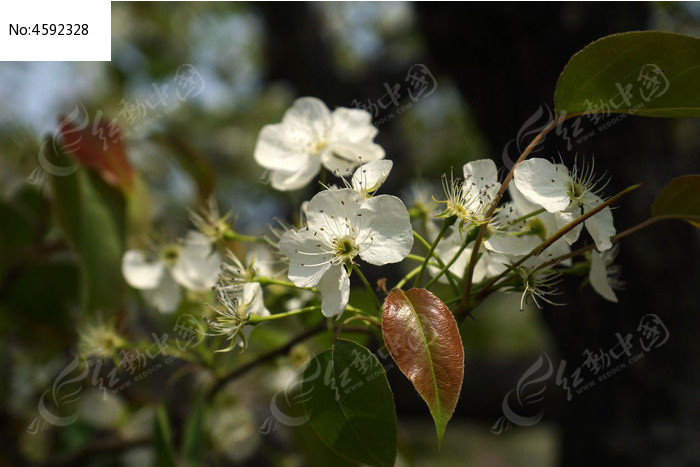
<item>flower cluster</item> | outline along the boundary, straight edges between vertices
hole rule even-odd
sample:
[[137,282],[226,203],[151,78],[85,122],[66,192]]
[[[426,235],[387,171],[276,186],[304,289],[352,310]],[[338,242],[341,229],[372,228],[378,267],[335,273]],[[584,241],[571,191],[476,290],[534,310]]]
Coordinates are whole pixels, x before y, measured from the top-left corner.
[[[521,310],[527,301],[539,307],[542,302],[552,303],[562,273],[579,273],[583,264],[592,288],[607,300],[617,301],[614,289],[620,287],[619,270],[612,263],[618,248],[612,248],[615,231],[611,210],[602,197],[603,183],[594,177],[593,166],[574,164],[573,168],[541,158],[528,159],[514,167],[512,183],[502,186],[496,164],[487,158],[464,164],[461,178],[443,176],[444,199],[438,200],[421,187],[410,211],[399,197],[377,193],[390,175],[393,165],[381,147],[373,142],[378,130],[371,124],[371,115],[364,110],[339,108],[331,112],[321,100],[309,97],[296,100],[279,123],[263,127],[254,152],[255,161],[269,172],[270,185],[280,191],[298,190],[310,184],[323,170],[338,178],[339,185],[327,184],[325,174],[319,191],[301,205],[301,224],[291,228],[283,222],[274,230],[276,242],[234,233],[228,215],[221,217],[212,201],[208,212],[192,216],[199,231],[188,234],[184,241],[162,247],[153,259],[140,250],[128,250],[123,259],[123,274],[129,284],[141,291],[146,302],[165,312],[176,310],[181,298],[181,288],[197,292],[213,291],[205,318],[213,335],[224,336],[230,348],[246,342],[253,324],[314,309],[331,318],[340,318],[348,307],[353,274],[374,294],[362,271],[366,265],[379,266],[400,262],[408,258],[424,263],[399,282],[401,287],[414,274],[418,284],[425,269],[433,276],[427,287],[436,282],[450,283],[457,293],[459,284],[471,279],[479,291],[519,291]],[[573,263],[571,245],[578,241],[584,226],[596,246],[583,263]],[[266,285],[287,287],[282,313],[272,314],[266,305]],[[256,241],[256,254],[251,251],[245,263],[229,250],[229,241]],[[421,240],[427,258],[413,252],[414,238]],[[283,259],[283,273],[266,263],[276,264],[275,255]],[[413,229],[413,219],[425,230],[427,240]]]

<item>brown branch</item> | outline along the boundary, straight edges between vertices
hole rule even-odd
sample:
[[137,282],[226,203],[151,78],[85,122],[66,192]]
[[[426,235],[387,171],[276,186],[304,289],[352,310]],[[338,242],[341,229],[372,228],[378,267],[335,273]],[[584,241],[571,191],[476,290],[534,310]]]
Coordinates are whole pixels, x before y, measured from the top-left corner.
[[[537,267],[536,270],[540,270],[566,260],[583,254],[594,249],[596,244],[589,244],[579,249],[552,259],[552,260],[546,262]],[[610,238],[612,242],[614,242],[653,224],[656,222],[665,219],[662,217],[652,217]]]

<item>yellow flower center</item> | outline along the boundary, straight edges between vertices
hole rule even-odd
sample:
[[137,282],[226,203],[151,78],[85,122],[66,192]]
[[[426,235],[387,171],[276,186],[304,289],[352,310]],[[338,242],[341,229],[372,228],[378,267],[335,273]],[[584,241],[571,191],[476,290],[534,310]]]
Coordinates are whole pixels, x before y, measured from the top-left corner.
[[583,195],[585,191],[585,187],[582,184],[574,182],[570,182],[569,185],[568,194],[571,199],[577,200]]
[[327,146],[327,142],[322,139],[320,139],[316,141],[310,146],[310,150],[311,154],[318,156]]
[[344,260],[350,260],[355,257],[358,253],[358,248],[353,238],[348,237],[344,237],[334,241],[334,251],[336,256],[341,258]]
[[179,256],[179,249],[177,245],[168,245],[162,250],[161,255],[162,260],[168,265],[171,266],[176,262]]

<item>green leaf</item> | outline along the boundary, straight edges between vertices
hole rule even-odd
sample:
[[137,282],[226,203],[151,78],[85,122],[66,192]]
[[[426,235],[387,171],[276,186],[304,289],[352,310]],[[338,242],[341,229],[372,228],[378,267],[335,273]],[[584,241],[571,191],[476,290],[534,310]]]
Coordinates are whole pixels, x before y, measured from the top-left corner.
[[183,452],[187,465],[196,466],[204,465],[204,446],[202,425],[204,416],[205,403],[203,395],[200,395],[194,403],[190,414],[187,420],[184,430]]
[[[0,332],[23,341],[47,358],[51,357],[71,346],[75,337],[74,309],[79,297],[79,271],[74,261],[58,255],[53,258],[38,258],[25,261],[13,270],[10,277],[6,276],[0,288]],[[39,286],[41,293],[36,293]]]
[[[302,465],[310,467],[326,467],[330,465],[334,467],[356,467],[358,464],[338,454],[327,446],[316,434],[309,423],[293,423],[289,428],[291,432],[295,449],[303,458]],[[301,420],[308,419],[301,396],[302,390],[302,385],[293,385],[285,391],[284,397],[276,397],[275,402],[278,410],[285,415]],[[269,419],[264,423],[272,423],[267,428],[274,429],[274,419]]]
[[79,258],[82,284],[81,289],[83,310],[90,314],[100,313],[106,318],[113,316],[120,306],[123,283],[121,275],[121,257],[123,253],[125,213],[124,199],[119,191],[108,185],[97,176],[93,176],[83,168],[79,168],[73,173],[66,176],[51,176],[53,209],[66,236],[75,250]]
[[659,218],[673,218],[686,220],[696,227],[700,227],[700,175],[686,175],[674,179],[662,189],[652,206],[652,217]]
[[413,384],[415,388],[427,404],[434,420],[439,443],[441,443],[447,424],[453,413],[458,401],[464,374],[464,352],[457,324],[448,307],[437,297],[425,289],[413,289],[406,291],[395,289],[385,299],[382,320],[382,331],[385,343],[391,355],[401,370]]
[[156,457],[155,461],[155,465],[159,467],[175,467],[176,463],[169,420],[168,419],[167,411],[164,405],[160,405],[156,412],[154,427],[154,445]]
[[[611,35],[591,43],[572,57],[560,75],[554,97],[556,114],[578,115],[584,113],[622,113],[653,117],[700,117],[700,39],[683,35],[654,31],[639,31]],[[621,90],[627,88],[631,94],[626,103]],[[657,80],[657,86],[647,79]]]
[[15,206],[3,200],[0,200],[0,224],[2,227],[0,230],[0,279],[4,276],[6,270],[11,264],[15,263],[22,253],[26,253],[26,249],[31,248],[31,243],[35,235],[37,222],[32,219]]
[[317,435],[336,452],[348,458],[368,465],[381,466],[393,466],[396,455],[396,418],[393,396],[388,384],[383,367],[369,350],[351,341],[338,340],[332,349],[317,355],[309,364],[304,374],[303,393],[306,398],[304,405],[311,425]]

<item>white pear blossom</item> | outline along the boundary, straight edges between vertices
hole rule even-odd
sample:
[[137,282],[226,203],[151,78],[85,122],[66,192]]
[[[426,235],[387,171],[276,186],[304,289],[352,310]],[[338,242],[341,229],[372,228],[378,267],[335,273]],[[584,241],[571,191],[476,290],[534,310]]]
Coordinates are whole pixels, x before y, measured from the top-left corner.
[[223,287],[217,288],[217,300],[220,306],[213,307],[217,315],[208,323],[214,335],[223,335],[231,342],[227,350],[231,350],[236,344],[244,348],[254,327],[246,322],[251,315],[260,316],[269,316],[271,312],[264,306],[262,286],[256,282],[247,282],[234,287]]
[[356,169],[352,177],[351,183],[351,187],[361,195],[365,200],[377,191],[386,180],[393,166],[392,160],[377,160],[362,165]]
[[379,265],[399,262],[407,256],[414,244],[408,211],[402,201],[395,196],[381,195],[366,199],[353,189],[323,190],[311,199],[306,212],[307,226],[297,231],[291,229],[280,240],[279,247],[282,253],[289,257],[290,262],[288,276],[293,283],[301,287],[317,286],[322,296],[322,313],[328,317],[339,316],[345,308],[349,297],[350,285],[346,265],[354,262],[357,256],[370,264]]
[[501,186],[498,180],[497,166],[491,159],[482,159],[467,163],[463,167],[464,180],[451,178],[449,180],[443,175],[443,186],[447,199],[439,202],[446,204],[444,211],[439,214],[440,217],[449,217],[456,216],[460,221],[460,228],[473,224],[481,224],[489,221],[487,213]]
[[590,284],[597,293],[607,300],[615,303],[619,302],[613,289],[621,289],[624,284],[619,279],[620,267],[613,264],[615,258],[618,252],[618,245],[615,245],[613,248],[602,253],[593,250],[591,257],[591,263],[589,275]]
[[145,301],[164,313],[173,312],[179,304],[182,296],[181,286],[189,290],[200,292],[210,290],[216,283],[222,262],[221,257],[214,249],[210,239],[201,233],[192,231],[188,234],[183,244],[169,245],[162,249],[158,258],[151,261],[144,252],[139,250],[127,250],[122,259],[122,274],[129,285],[142,291]]
[[[603,201],[599,195],[599,188],[593,174],[593,167],[579,169],[575,166],[571,172],[562,164],[556,164],[541,158],[532,158],[517,165],[514,172],[514,184],[527,200],[544,208],[549,212],[554,214],[558,227],[564,226],[583,214],[599,206]],[[584,222],[584,224],[595,243],[598,250],[603,251],[612,247],[611,238],[616,233],[611,209],[607,206]],[[578,239],[582,228],[580,224],[564,237],[570,245]]]
[[[503,208],[499,210],[493,223],[489,227],[490,236],[483,242],[486,249],[495,253],[501,253],[517,259],[527,254],[556,232],[559,228],[554,215],[545,211],[537,214],[531,215],[539,210],[538,206],[528,201],[514,184],[510,184],[508,190],[511,197],[511,202],[505,204]],[[543,252],[526,260],[524,267],[535,267],[544,262],[556,257],[564,255],[571,251],[569,245],[565,239],[561,238],[553,243]],[[567,266],[571,264],[571,259],[559,263]]]
[[[510,184],[508,188],[511,199],[499,213],[500,224],[506,227],[490,236],[485,242],[485,247],[490,250],[508,254],[513,262],[521,258],[554,234],[559,228],[554,215],[546,211],[531,216],[541,209],[535,204],[527,200],[514,184]],[[517,291],[521,293],[520,310],[524,310],[525,303],[529,301],[540,309],[542,301],[554,305],[560,305],[548,297],[560,294],[556,287],[561,280],[559,273],[551,269],[538,269],[542,264],[557,257],[565,255],[571,251],[568,243],[564,238],[560,238],[538,255],[529,256],[517,269],[522,281],[521,285],[504,289],[504,291]],[[569,267],[572,263],[571,258],[557,263]]]
[[218,304],[212,307],[216,314],[208,323],[214,335],[223,335],[231,342],[226,350],[230,350],[237,344],[244,348],[254,326],[248,325],[247,320],[251,315],[260,316],[269,316],[271,312],[265,307],[262,286],[257,282],[251,282],[248,277],[256,271],[251,263],[247,269],[233,253],[229,253],[228,260],[223,266],[223,272],[216,286]]
[[361,163],[382,159],[386,153],[373,140],[378,131],[371,123],[371,114],[364,110],[339,107],[332,113],[320,99],[309,97],[304,97],[296,100],[286,112],[280,124],[267,125],[261,130],[254,153],[255,161],[263,167],[270,170],[270,183],[276,189],[284,191],[299,189],[306,185],[319,173],[321,165],[339,176],[350,175],[351,171]]
[[[545,212],[520,220],[524,217],[538,210],[537,206],[526,200],[512,184],[509,189],[512,200],[500,209],[488,227],[488,235],[484,242],[484,249],[473,271],[473,280],[477,282],[496,276],[506,270],[508,266],[528,254],[557,230],[556,222],[552,214]],[[459,250],[464,240],[464,234],[459,232],[459,229],[452,227],[444,239],[436,246],[436,252],[445,263],[449,262]],[[522,267],[533,269],[546,261],[570,253],[570,248],[564,239],[559,239],[540,254],[529,258],[523,263]],[[468,245],[449,269],[456,277],[462,278],[473,249]],[[435,274],[441,269],[431,265],[430,271]],[[570,259],[560,263],[566,265],[572,264]],[[441,277],[442,282],[446,278]]]

